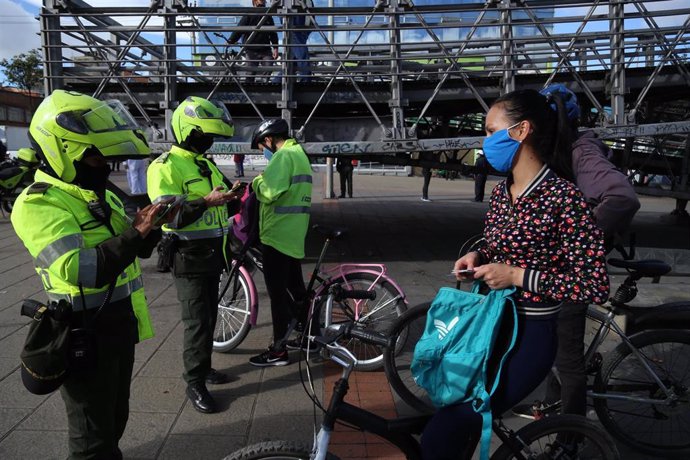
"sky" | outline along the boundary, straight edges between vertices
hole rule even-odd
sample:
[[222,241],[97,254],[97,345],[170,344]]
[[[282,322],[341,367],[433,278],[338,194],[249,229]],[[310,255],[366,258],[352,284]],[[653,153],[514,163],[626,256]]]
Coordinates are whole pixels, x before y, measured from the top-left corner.
[[[0,18],[0,59],[9,58],[35,48],[40,47],[39,24],[36,18],[43,0],[0,0],[0,11],[4,12]],[[86,0],[93,6],[148,6],[150,0]],[[662,1],[647,2],[647,8],[651,10],[669,10],[689,6],[689,0],[668,0]],[[657,20],[661,26],[679,25],[683,23],[684,17],[661,17]],[[585,6],[566,10],[557,10],[557,15],[584,15],[589,10]],[[608,29],[608,21],[602,21],[588,25],[587,31],[600,31]],[[573,32],[579,24],[569,24],[561,26],[556,26],[555,33]],[[140,21],[137,17],[119,21],[126,24],[136,24]],[[184,34],[178,34],[178,42],[189,42],[191,38]],[[235,4],[251,5],[251,0],[231,0]],[[373,3],[369,0],[349,0],[349,5],[353,2],[366,4]],[[417,0],[417,4],[437,3],[439,1],[423,0]],[[326,5],[328,0],[317,0],[313,2],[318,6]],[[626,27],[638,28],[639,24],[626,24]],[[598,13],[605,13],[607,6],[599,8]],[[153,18],[149,24],[155,24],[158,18]],[[343,0],[336,0],[336,5],[342,4]],[[0,74],[0,82],[4,81],[4,75]],[[163,41],[147,36],[152,41]],[[384,41],[387,37],[379,34]]]

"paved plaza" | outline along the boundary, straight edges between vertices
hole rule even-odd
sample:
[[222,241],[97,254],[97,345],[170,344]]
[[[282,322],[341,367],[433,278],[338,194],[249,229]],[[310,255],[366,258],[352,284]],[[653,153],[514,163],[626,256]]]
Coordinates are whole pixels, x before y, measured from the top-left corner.
[[[233,375],[230,383],[209,388],[222,407],[218,414],[206,415],[196,412],[186,400],[182,375],[182,322],[171,275],[155,272],[155,258],[143,261],[144,279],[156,337],[138,345],[132,387],[130,420],[120,446],[126,459],[218,459],[247,444],[270,439],[285,439],[311,443],[315,418],[320,420],[302,386],[298,365],[261,369],[250,366],[247,358],[264,350],[271,333],[269,304],[261,276],[257,277],[261,305],[258,325],[240,346],[229,354],[214,354],[213,367]],[[462,241],[481,230],[487,203],[473,203],[473,181],[462,179],[451,181],[432,178],[429,203],[421,201],[421,177],[355,175],[353,199],[324,199],[324,182],[320,176],[315,179],[312,223],[350,228],[347,236],[330,250],[328,262],[349,261],[383,262],[407,294],[410,306],[431,299],[440,287],[455,284],[448,274]],[[43,299],[41,286],[28,253],[16,237],[7,216],[0,216],[0,459],[64,459],[67,455],[67,426],[63,403],[58,393],[47,396],[30,395],[21,384],[18,359],[29,321],[18,314],[21,301],[26,298]],[[634,223],[641,257],[652,253],[673,263],[676,276],[664,277],[659,285],[643,283],[637,303],[690,299],[690,232],[687,224],[677,224],[668,215],[675,205],[671,199],[641,197],[642,207]],[[355,438],[339,448],[339,453],[352,458],[393,458],[385,448],[362,449],[351,447],[360,444],[380,444],[368,438]],[[308,276],[323,242],[317,233],[309,233],[304,273]],[[314,361],[312,368],[317,396],[323,396],[324,363]],[[112,173],[114,182],[126,189],[125,171]],[[625,459],[651,458],[632,453],[621,447]],[[382,378],[375,374],[358,377],[362,383]],[[613,287],[623,280],[621,274],[612,274]],[[523,423],[507,417],[509,427]],[[405,413],[402,403],[396,401],[399,413]],[[495,181],[488,181],[487,194]],[[223,168],[231,177],[232,169]],[[258,172],[246,171],[250,177]],[[295,361],[299,353],[291,352]]]

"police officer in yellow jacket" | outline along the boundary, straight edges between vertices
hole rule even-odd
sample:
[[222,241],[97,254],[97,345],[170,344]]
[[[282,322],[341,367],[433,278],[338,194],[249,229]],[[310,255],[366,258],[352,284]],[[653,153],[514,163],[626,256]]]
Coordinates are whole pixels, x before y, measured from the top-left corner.
[[[293,318],[304,321],[306,314],[305,307],[306,293],[300,261],[304,256],[304,244],[309,223],[312,189],[312,172],[309,160],[301,146],[289,136],[289,128],[287,122],[281,119],[264,120],[255,130],[252,139],[252,148],[265,150],[264,154],[271,159],[264,172],[253,180],[252,186],[260,205],[260,240],[262,244],[264,275],[267,290],[270,298],[273,327],[273,344],[263,353],[250,359],[250,364],[261,367],[289,365],[287,336],[290,322]],[[302,348],[301,342],[292,345],[296,348]]]
[[61,388],[69,426],[69,450],[71,459],[122,459],[118,444],[128,420],[130,387],[136,342],[153,337],[143,286],[141,270],[137,257],[149,257],[160,235],[160,231],[154,231],[161,206],[151,205],[138,212],[132,222],[125,214],[123,204],[105,188],[110,169],[107,161],[146,157],[150,150],[143,133],[127,110],[118,102],[104,102],[78,93],[56,90],[39,105],[31,121],[29,135],[42,164],[35,176],[35,182],[21,193],[16,202],[11,218],[15,230],[34,259],[36,268],[50,301],[68,300],[73,308],[70,327],[72,352],[67,376]]
[[173,113],[171,123],[175,142],[170,151],[157,158],[149,167],[147,175],[148,194],[153,203],[185,195],[186,200],[174,221],[163,227],[164,237],[175,239],[173,273],[184,324],[183,377],[187,384],[186,394],[195,409],[203,413],[214,413],[217,409],[216,404],[205,384],[220,384],[228,382],[228,376],[211,368],[211,358],[218,303],[220,272],[226,267],[225,244],[228,228],[228,203],[239,195],[228,191],[232,186],[214,164],[203,155],[213,145],[214,136],[231,137],[235,130],[225,105],[197,97],[187,97]]

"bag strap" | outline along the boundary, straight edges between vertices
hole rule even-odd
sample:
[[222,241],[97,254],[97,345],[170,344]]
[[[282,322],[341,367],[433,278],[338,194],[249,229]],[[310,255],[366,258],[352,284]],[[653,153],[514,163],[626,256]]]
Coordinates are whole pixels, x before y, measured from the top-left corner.
[[492,420],[493,422],[492,412],[488,400],[484,410],[479,413],[482,417],[482,429],[480,441],[480,460],[489,460],[490,443],[492,435]]
[[517,324],[517,314],[516,307],[514,301],[511,297],[508,297],[504,300],[510,305],[510,309],[512,313],[513,319],[513,328],[511,340],[509,345],[503,355],[499,363],[496,375],[491,389],[488,394],[489,396],[493,395],[496,390],[499,383],[503,365],[507,357],[514,347],[516,342],[518,325]]
[[474,410],[482,416],[482,429],[480,441],[480,460],[489,460],[490,443],[492,432],[492,423],[493,419],[490,402],[490,398],[496,390],[499,383],[503,365],[507,357],[514,347],[517,337],[517,313],[514,301],[510,296],[516,289],[504,289],[501,293],[497,292],[498,297],[503,297],[512,312],[513,320],[513,329],[510,343],[500,360],[493,384],[488,392],[485,388],[481,388],[482,398],[475,400],[472,404]]

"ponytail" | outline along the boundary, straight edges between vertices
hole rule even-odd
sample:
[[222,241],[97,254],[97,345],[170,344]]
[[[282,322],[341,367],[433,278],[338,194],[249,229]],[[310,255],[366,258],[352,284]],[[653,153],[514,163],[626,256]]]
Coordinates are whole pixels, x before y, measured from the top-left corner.
[[575,183],[575,179],[572,164],[572,144],[574,140],[572,124],[568,116],[564,102],[561,96],[556,93],[551,93],[545,97],[549,110],[553,113],[553,106],[555,103],[556,111],[556,127],[554,134],[551,159],[547,162],[552,169],[561,177]]

